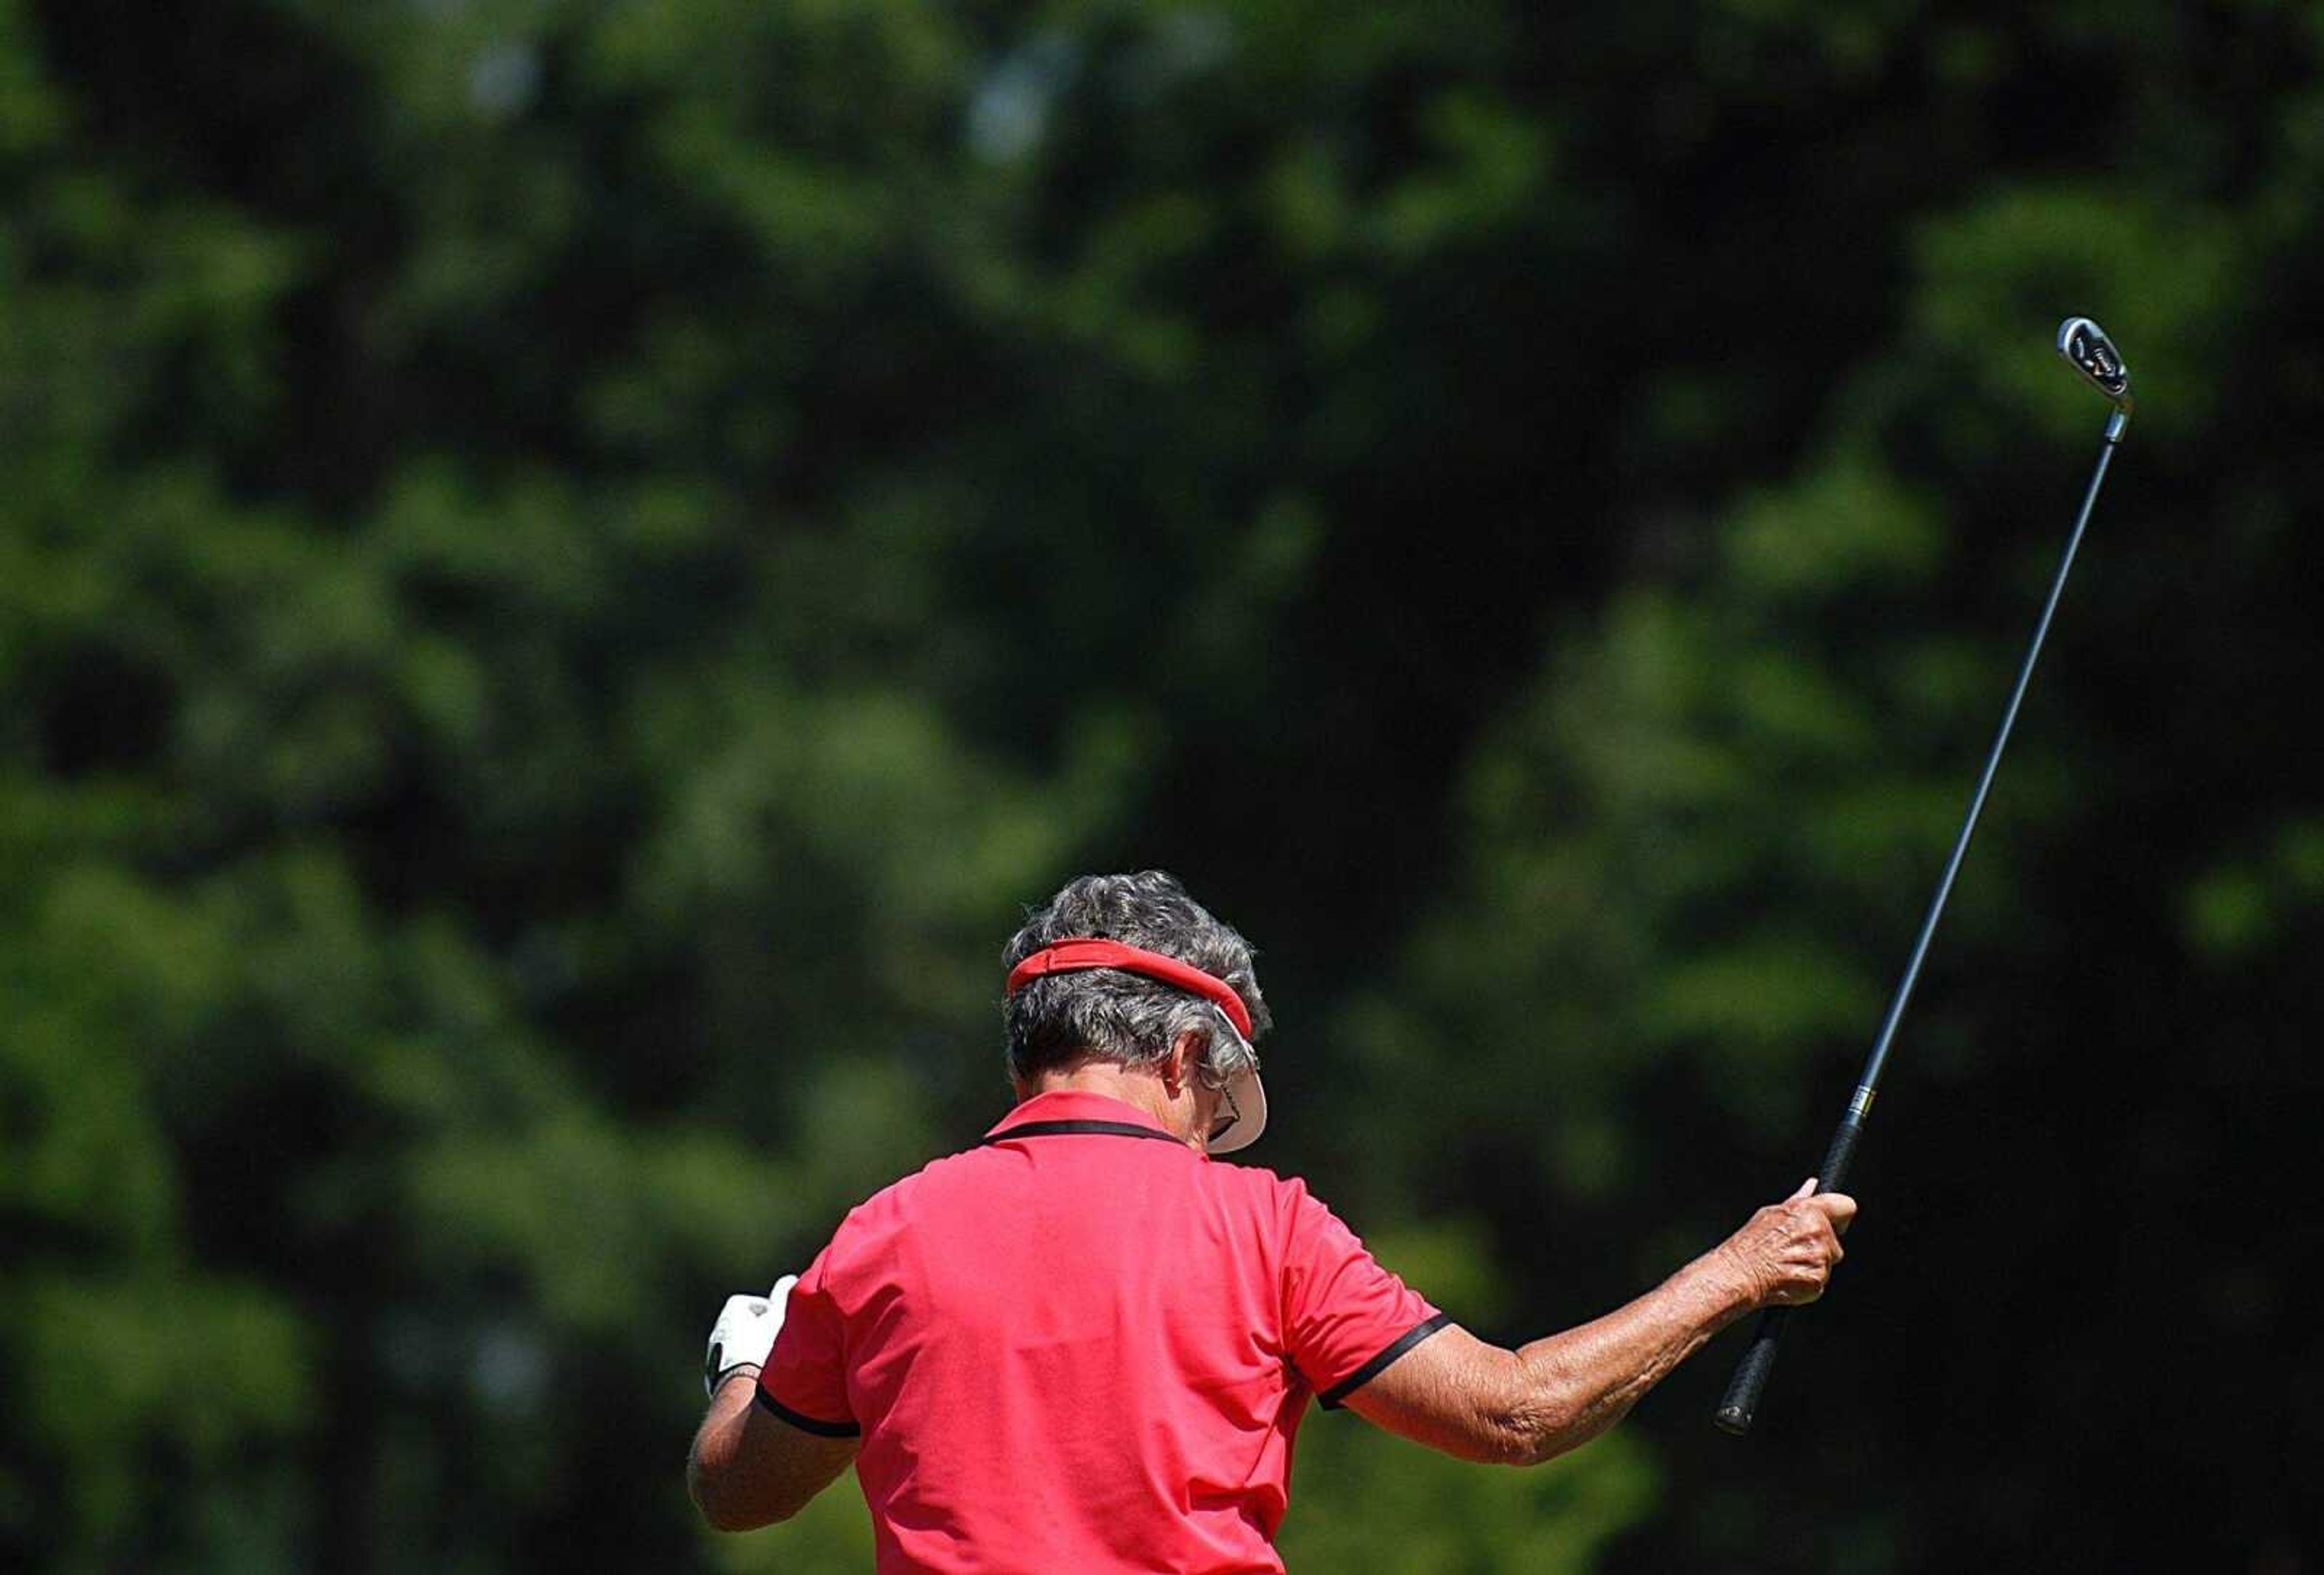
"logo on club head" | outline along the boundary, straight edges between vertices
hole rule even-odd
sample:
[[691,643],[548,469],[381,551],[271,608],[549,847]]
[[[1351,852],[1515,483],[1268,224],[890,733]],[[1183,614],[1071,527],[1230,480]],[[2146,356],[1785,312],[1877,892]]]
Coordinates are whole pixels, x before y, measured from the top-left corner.
[[2089,318],[2069,318],[2061,327],[2058,345],[2059,351],[2084,377],[2109,397],[2120,402],[2126,394],[2128,383],[2126,366],[2108,337]]

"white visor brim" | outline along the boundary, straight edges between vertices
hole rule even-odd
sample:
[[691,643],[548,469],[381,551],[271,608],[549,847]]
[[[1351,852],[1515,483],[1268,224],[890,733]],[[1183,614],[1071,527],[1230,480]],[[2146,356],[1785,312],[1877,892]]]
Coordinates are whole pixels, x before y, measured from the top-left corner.
[[1230,1080],[1226,1091],[1232,1102],[1227,1107],[1236,1113],[1235,1119],[1222,1133],[1209,1140],[1206,1151],[1213,1155],[1233,1153],[1250,1146],[1264,1132],[1268,1116],[1268,1106],[1264,1087],[1256,1070],[1240,1073]]

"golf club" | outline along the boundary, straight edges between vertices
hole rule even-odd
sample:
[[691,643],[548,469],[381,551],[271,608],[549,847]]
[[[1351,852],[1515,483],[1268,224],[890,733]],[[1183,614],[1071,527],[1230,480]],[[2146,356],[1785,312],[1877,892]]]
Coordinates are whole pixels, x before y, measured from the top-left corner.
[[[1869,1056],[1817,1173],[1817,1193],[1839,1192],[1849,1171],[1899,1024],[1987,796],[2114,451],[2123,437],[2132,408],[2128,370],[2110,339],[2092,319],[2075,316],[2060,326],[2057,352],[2113,404],[2096,466],[1973,797]],[[1765,1312],[1713,1416],[1717,1427],[1738,1436],[1750,1431],[1793,1309],[1775,1307]]]

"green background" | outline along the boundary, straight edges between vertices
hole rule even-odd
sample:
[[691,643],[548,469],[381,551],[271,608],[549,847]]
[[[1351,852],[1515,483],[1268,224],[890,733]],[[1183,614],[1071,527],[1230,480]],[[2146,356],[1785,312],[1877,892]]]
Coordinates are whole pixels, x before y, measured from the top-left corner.
[[790,1528],[731,1540],[698,1531],[680,1483],[702,1336],[722,1297],[804,1263],[851,1202],[981,1132],[1001,1111],[997,953],[1025,907],[1081,870],[1168,866],[1262,948],[1276,1123],[1256,1160],[1305,1177],[1398,1269],[1475,1330],[1515,1340],[1582,1320],[1653,1284],[1811,1167],[1913,935],[2096,447],[2105,410],[2050,354],[2059,318],[2092,314],[2124,346],[2143,401],[1858,1163],[1866,1213],[1835,1295],[1803,1325],[1748,1444],[1707,1424],[1738,1336],[1681,1371],[1615,1436],[1532,1475],[1454,1465],[1330,1415],[1305,1427],[1283,1549],[1302,1571],[2301,1570],[2321,1557],[2314,952],[2324,933],[2324,788],[2314,762],[2324,612],[2324,12],[2295,3],[1379,5],[904,5],[869,0],[0,1],[0,1562],[55,1570],[860,1569],[863,1510],[843,1487]]

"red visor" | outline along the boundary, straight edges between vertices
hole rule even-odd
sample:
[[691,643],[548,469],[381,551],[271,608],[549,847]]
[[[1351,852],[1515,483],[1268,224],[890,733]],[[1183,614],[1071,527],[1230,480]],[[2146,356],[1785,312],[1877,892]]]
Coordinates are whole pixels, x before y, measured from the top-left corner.
[[1249,1009],[1236,990],[1223,981],[1171,956],[1108,940],[1082,938],[1059,942],[1026,958],[1009,973],[1005,993],[1011,996],[1033,980],[1053,973],[1117,968],[1159,980],[1211,1000],[1220,1008],[1248,1041],[1253,1030]]

